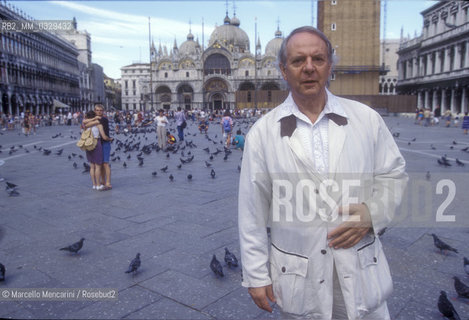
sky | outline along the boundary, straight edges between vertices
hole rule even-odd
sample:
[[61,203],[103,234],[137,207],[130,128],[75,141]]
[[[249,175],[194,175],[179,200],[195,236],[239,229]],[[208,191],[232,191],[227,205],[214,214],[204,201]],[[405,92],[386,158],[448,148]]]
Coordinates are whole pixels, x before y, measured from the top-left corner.
[[[105,74],[113,79],[121,78],[121,67],[138,62],[147,63],[149,59],[149,19],[151,27],[151,37],[157,48],[160,43],[172,49],[175,39],[178,45],[185,41],[190,29],[201,45],[203,37],[206,48],[211,33],[217,25],[222,25],[228,7],[228,15],[232,18],[234,10],[241,23],[240,27],[248,34],[251,42],[250,46],[253,53],[256,25],[263,51],[268,41],[273,38],[278,25],[285,36],[296,27],[304,25],[317,25],[317,0],[303,0],[299,1],[285,0],[243,0],[229,1],[223,0],[201,1],[182,1],[178,0],[166,1],[105,1],[16,1],[6,0],[12,5],[22,11],[34,20],[72,20],[75,16],[79,30],[86,30],[91,36],[92,62],[102,66]],[[387,0],[386,31],[386,39],[399,39],[402,27],[405,36],[420,34],[423,22],[420,12],[436,3],[436,1],[418,0]],[[382,10],[384,5],[383,0],[381,4]],[[381,33],[384,29],[382,22]]]

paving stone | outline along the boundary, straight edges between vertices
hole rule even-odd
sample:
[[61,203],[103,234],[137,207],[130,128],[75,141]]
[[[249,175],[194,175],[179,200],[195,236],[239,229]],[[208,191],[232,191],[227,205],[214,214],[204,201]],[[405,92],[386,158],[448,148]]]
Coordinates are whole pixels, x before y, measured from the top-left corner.
[[191,319],[214,319],[199,311],[167,298],[162,298],[156,302],[137,311],[126,316],[125,319]]
[[138,286],[119,291],[117,300],[105,301],[97,301],[86,307],[85,307],[74,313],[73,317],[69,318],[88,319],[115,319],[122,318],[135,312],[161,299],[159,295],[155,293]]
[[192,308],[199,310],[225,296],[239,287],[239,282],[235,282],[236,274],[225,272],[228,274],[223,278],[217,278],[212,273],[201,279],[197,279],[175,271],[170,270],[140,284],[141,286],[149,289],[169,298],[177,301]]

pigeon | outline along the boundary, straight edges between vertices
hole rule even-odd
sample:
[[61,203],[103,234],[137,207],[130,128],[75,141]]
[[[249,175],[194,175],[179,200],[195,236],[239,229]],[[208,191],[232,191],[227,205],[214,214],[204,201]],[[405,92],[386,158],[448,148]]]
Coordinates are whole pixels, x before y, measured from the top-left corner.
[[426,179],[429,180],[431,179],[431,176],[430,171],[427,171],[426,175]]
[[63,151],[63,149],[59,149],[58,151],[57,149],[56,155],[61,155]]
[[237,168],[240,173],[241,170],[241,166],[239,165],[238,164],[238,168]]
[[458,297],[469,298],[469,287],[465,284],[456,276],[453,277],[454,281],[454,286],[456,291],[458,295]]
[[71,160],[72,156],[71,158],[71,155],[68,155],[68,160]]
[[5,273],[6,269],[4,265],[1,262],[0,265],[0,281],[5,281]]
[[169,177],[169,178],[171,182],[174,180],[174,177],[171,173]]
[[439,311],[443,314],[443,316],[449,319],[460,320],[460,318],[454,307],[448,299],[447,296],[446,292],[442,290],[441,292],[440,290],[440,295],[438,301],[438,307]]
[[415,137],[411,140],[412,142],[416,141],[416,139]]
[[210,267],[213,272],[214,272],[217,277],[222,277],[224,276],[223,271],[222,265],[220,263],[217,259],[215,255],[216,254],[214,254],[212,259],[210,263]]
[[7,192],[8,191],[16,189],[17,185],[10,182],[6,182],[7,187],[6,188]]
[[153,171],[152,174],[153,177],[156,177],[157,176],[157,172],[155,171]]
[[210,174],[212,178],[215,178],[216,173],[215,173],[214,169],[212,169]]
[[176,166],[178,167],[176,168],[181,169],[182,165],[183,164],[180,164]]
[[205,166],[207,167],[211,167],[212,165],[212,164],[206,161],[205,162]]
[[464,265],[464,269],[467,275],[469,275],[469,259],[465,257],[463,259]]
[[468,147],[461,149],[461,151],[468,152],[469,152],[469,147]]
[[166,166],[160,169],[162,172],[166,172],[168,168],[168,166]]
[[123,167],[126,168],[127,166],[127,165],[125,161],[124,160]]
[[187,177],[188,180],[191,180],[192,179],[192,175],[190,174],[188,174]]
[[166,158],[170,158],[170,154],[168,153],[167,152]]
[[124,272],[127,273],[132,273],[132,272],[136,273],[138,268],[140,267],[141,263],[140,257],[140,253],[137,253],[136,257],[132,260],[127,271]]
[[76,162],[73,162],[73,168],[76,169],[77,169],[78,166]]
[[206,148],[202,149],[208,153],[210,152],[210,151],[208,147]]
[[139,159],[139,164],[137,165],[142,166],[143,166],[144,162],[142,158],[140,161]]
[[453,145],[457,145],[457,142],[453,140],[452,144],[453,142]]
[[85,239],[86,238],[81,238],[80,241],[77,242],[69,246],[59,249],[60,250],[68,251],[73,253],[77,253],[83,246],[83,242]]
[[454,251],[452,252],[458,253],[457,249],[453,248],[441,240],[434,234],[432,232],[432,236],[434,240],[434,244],[439,250],[440,248],[440,252],[445,250],[450,251]]
[[18,195],[20,195],[18,191],[15,190],[17,189],[10,189],[6,191],[8,192],[10,197],[20,196]]
[[238,265],[238,261],[235,255],[228,250],[229,249],[225,247],[225,255],[224,259],[226,264],[231,268],[232,267],[237,267]]
[[459,166],[464,166],[466,165],[457,158],[456,159],[456,164]]
[[431,148],[432,150],[436,150],[436,148],[432,145],[434,144],[431,144]]
[[399,132],[396,132],[392,134],[393,136],[393,137],[397,138],[401,135],[400,134]]

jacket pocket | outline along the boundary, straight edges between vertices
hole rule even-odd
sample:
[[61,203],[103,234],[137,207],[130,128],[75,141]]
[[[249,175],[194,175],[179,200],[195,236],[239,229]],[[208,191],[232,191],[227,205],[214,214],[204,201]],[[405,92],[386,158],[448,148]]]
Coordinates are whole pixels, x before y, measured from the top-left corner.
[[302,314],[305,310],[305,305],[304,301],[305,297],[305,291],[306,279],[308,268],[308,257],[303,256],[295,253],[285,251],[273,244],[272,245],[270,258],[271,266],[271,274],[274,294],[278,304],[282,309],[285,312],[297,314]]
[[357,249],[359,267],[358,282],[356,288],[357,307],[359,315],[362,316],[372,311],[382,304],[389,296],[392,292],[393,288],[392,279],[388,263],[384,254],[381,244],[377,238],[375,236],[369,243],[365,244]]

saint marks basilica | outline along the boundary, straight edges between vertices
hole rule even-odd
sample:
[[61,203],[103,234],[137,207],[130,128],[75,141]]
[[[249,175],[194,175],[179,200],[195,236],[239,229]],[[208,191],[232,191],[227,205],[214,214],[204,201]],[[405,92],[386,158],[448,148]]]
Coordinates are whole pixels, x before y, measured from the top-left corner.
[[186,40],[178,46],[175,40],[173,47],[169,49],[160,45],[156,48],[153,42],[151,48],[151,74],[149,64],[134,64],[121,68],[122,74],[122,110],[138,110],[175,109],[179,107],[187,110],[194,109],[221,109],[252,108],[256,106],[260,108],[274,107],[284,100],[287,94],[286,87],[276,63],[279,49],[283,40],[282,32],[278,28],[272,32],[273,36],[263,51],[259,40],[253,53],[250,49],[250,41],[246,32],[240,27],[241,21],[234,15],[231,19],[227,12],[222,25],[215,28],[209,38],[208,47],[204,49],[190,31]]

